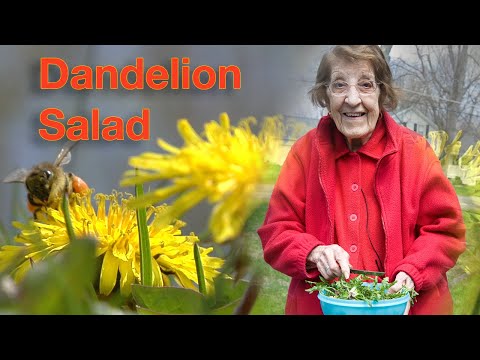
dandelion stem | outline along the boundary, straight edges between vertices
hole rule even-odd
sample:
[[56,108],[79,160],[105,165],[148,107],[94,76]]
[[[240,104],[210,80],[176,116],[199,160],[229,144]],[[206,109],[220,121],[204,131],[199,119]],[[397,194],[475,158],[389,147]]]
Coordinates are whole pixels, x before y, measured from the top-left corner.
[[201,259],[199,248],[197,243],[194,243],[194,256],[196,267],[198,282],[199,288],[199,292],[205,295],[206,295],[206,288],[204,272],[203,265]]
[[[136,209],[136,213],[138,226],[140,256],[141,276],[141,281],[142,285],[149,286],[153,286],[152,262],[151,261],[151,250],[150,246],[148,229],[146,221],[146,211],[145,207],[141,207]],[[143,185],[138,183],[135,187],[135,194],[137,198],[143,196]]]
[[72,223],[71,221],[68,203],[67,195],[64,191],[62,201],[62,210],[64,215],[66,228],[68,236],[71,242],[75,241],[76,239],[74,232]]

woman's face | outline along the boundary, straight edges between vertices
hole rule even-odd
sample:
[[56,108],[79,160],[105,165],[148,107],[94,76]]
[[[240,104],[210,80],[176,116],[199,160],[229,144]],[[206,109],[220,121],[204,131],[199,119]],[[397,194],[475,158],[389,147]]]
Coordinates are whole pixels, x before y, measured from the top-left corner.
[[380,113],[379,100],[380,88],[375,82],[374,72],[369,62],[364,60],[353,63],[341,59],[332,67],[331,80],[331,84],[326,91],[329,98],[329,110],[338,130],[346,137],[349,146],[351,150],[355,150],[367,142],[374,130]]

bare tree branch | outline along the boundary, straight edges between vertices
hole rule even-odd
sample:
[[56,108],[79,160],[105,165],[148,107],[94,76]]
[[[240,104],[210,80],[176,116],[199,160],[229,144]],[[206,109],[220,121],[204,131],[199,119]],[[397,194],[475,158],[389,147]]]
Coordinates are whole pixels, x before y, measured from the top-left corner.
[[406,59],[392,59],[392,67],[396,83],[404,90],[405,96],[400,105],[403,108],[414,107],[420,110],[428,117],[442,130],[448,131],[449,138],[453,138],[459,129],[468,129],[474,137],[478,139],[480,134],[480,47],[465,45],[442,45],[430,46],[416,45],[413,57]]

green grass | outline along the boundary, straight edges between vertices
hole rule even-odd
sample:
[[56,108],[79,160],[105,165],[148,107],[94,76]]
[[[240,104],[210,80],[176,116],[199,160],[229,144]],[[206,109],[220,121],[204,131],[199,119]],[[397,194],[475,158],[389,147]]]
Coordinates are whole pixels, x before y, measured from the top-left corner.
[[247,247],[250,260],[251,271],[259,274],[262,282],[261,290],[253,308],[250,314],[257,315],[280,315],[284,314],[286,299],[290,278],[272,268],[264,261],[262,248],[260,238],[256,232],[263,222],[268,203],[266,200],[259,206],[251,216],[245,227],[244,236],[245,246]]
[[[466,234],[467,249],[459,258],[456,266],[447,273],[454,303],[454,313],[458,315],[464,315],[471,314],[479,295],[480,275],[479,271],[480,265],[478,254],[479,254],[480,244],[480,209],[473,211],[464,211],[463,213],[467,231]],[[471,274],[467,274],[465,270],[467,268],[471,269]]]
[[267,183],[272,184],[275,182],[278,177],[279,173],[281,169],[281,165],[273,163],[270,163],[267,168],[262,180],[263,183]]
[[480,196],[480,186],[471,186],[460,184],[454,184],[454,185],[457,195],[462,196]]

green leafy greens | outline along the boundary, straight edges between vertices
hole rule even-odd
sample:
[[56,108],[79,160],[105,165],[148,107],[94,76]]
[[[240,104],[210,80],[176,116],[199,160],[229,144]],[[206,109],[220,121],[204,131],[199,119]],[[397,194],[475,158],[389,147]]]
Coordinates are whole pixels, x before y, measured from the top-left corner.
[[[361,274],[348,280],[343,275],[334,281],[330,282],[319,275],[320,282],[315,282],[307,280],[305,281],[313,286],[305,290],[310,293],[318,291],[327,296],[340,299],[361,300],[365,301],[370,305],[375,301],[392,299],[402,297],[408,293],[410,294],[410,301],[412,305],[415,301],[415,297],[419,294],[413,289],[409,289],[403,285],[400,291],[393,293],[388,292],[389,288],[395,284],[395,281],[390,284],[388,276],[379,281],[379,278]],[[371,286],[366,286],[366,283],[371,283]]]

